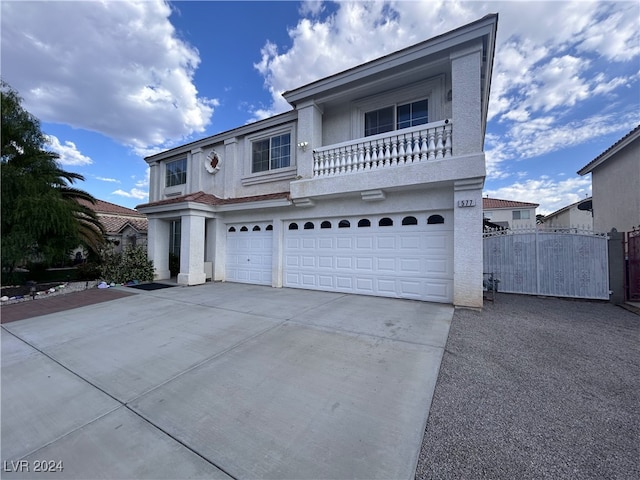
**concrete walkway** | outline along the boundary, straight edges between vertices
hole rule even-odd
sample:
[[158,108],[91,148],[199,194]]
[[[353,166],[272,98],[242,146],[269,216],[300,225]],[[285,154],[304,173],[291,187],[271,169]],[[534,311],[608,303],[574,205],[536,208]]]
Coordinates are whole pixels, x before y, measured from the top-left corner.
[[35,477],[36,460],[50,460],[54,469],[45,478],[408,478],[414,476],[437,376],[453,313],[451,306],[411,301],[226,283],[191,287],[176,287],[148,292],[125,289],[137,295],[2,325],[2,444],[3,478]]

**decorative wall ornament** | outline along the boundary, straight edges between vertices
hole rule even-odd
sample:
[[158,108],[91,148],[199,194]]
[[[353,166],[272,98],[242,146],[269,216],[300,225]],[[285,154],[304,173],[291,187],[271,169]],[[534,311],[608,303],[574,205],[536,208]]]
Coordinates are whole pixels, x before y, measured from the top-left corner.
[[217,173],[220,169],[221,165],[221,159],[218,153],[214,150],[212,150],[205,159],[204,164],[205,168],[209,174],[213,174]]

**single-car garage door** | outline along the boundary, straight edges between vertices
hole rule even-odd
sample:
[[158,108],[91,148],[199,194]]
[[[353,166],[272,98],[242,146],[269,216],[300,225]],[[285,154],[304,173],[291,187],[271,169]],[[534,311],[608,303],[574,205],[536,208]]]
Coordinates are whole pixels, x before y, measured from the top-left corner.
[[225,275],[226,281],[267,285],[272,285],[272,251],[273,233],[271,224],[261,223],[227,225]]
[[325,219],[309,219],[287,222],[285,226],[284,286],[291,287],[451,303],[453,299],[453,249],[452,214],[444,212],[437,214],[424,213],[388,216],[371,216]]

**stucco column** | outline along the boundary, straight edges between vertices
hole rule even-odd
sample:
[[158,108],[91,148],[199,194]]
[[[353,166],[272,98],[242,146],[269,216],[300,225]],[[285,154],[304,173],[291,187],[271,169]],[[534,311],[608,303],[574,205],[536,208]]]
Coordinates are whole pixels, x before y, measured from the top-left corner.
[[180,272],[177,279],[177,283],[185,285],[194,285],[206,283],[206,275],[204,271],[205,237],[205,217],[199,215],[187,214],[181,216],[181,241],[180,264]]
[[483,147],[483,136],[481,118],[481,81],[482,45],[479,43],[472,47],[455,52],[450,55],[452,71],[452,108],[453,124],[452,147],[454,156],[459,156],[481,152]]
[[482,283],[483,279],[482,196],[483,178],[459,180],[454,185],[454,260],[453,303],[457,306],[479,308],[483,307],[483,292]]
[[154,280],[170,279],[169,260],[170,223],[170,222],[162,219],[149,217],[148,223],[147,253],[149,260],[153,261],[154,269]]
[[161,170],[158,162],[150,162],[148,165],[150,170],[149,179],[150,177],[149,186],[149,202],[152,202],[158,199],[162,190],[163,185],[161,185],[160,172]]
[[[296,145],[291,147],[296,149],[296,160],[298,175],[309,179],[313,177],[313,149],[322,146],[322,111],[318,105],[311,101],[297,106],[298,114],[297,134]],[[297,147],[301,143],[306,143],[307,145],[303,147]]]
[[213,266],[213,281],[225,281],[226,242],[226,236],[227,234],[226,225],[221,218],[216,218],[212,229],[215,231],[215,239],[214,248],[212,252]]
[[188,183],[186,191],[191,192],[201,191],[204,190],[203,185],[203,173],[204,169],[203,165],[204,159],[204,153],[202,148],[198,147],[198,148],[191,150],[190,168],[187,169],[188,177]]
[[[224,155],[222,162],[221,171],[215,176],[219,178],[222,174],[222,178],[215,179],[220,180],[222,185],[222,191],[221,193],[223,198],[232,198],[236,196],[236,189],[240,182],[240,178],[244,173],[238,151],[238,141],[237,137],[225,139],[224,144]],[[250,146],[248,155],[251,155]]]

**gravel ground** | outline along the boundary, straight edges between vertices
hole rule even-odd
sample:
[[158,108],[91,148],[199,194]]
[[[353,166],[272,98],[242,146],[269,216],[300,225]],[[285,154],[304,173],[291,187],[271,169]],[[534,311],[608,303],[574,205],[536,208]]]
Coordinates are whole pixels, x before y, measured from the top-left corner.
[[639,479],[640,472],[640,315],[607,303],[514,295],[498,294],[494,304],[487,302],[482,312],[456,309],[443,359],[416,473],[416,479]]

